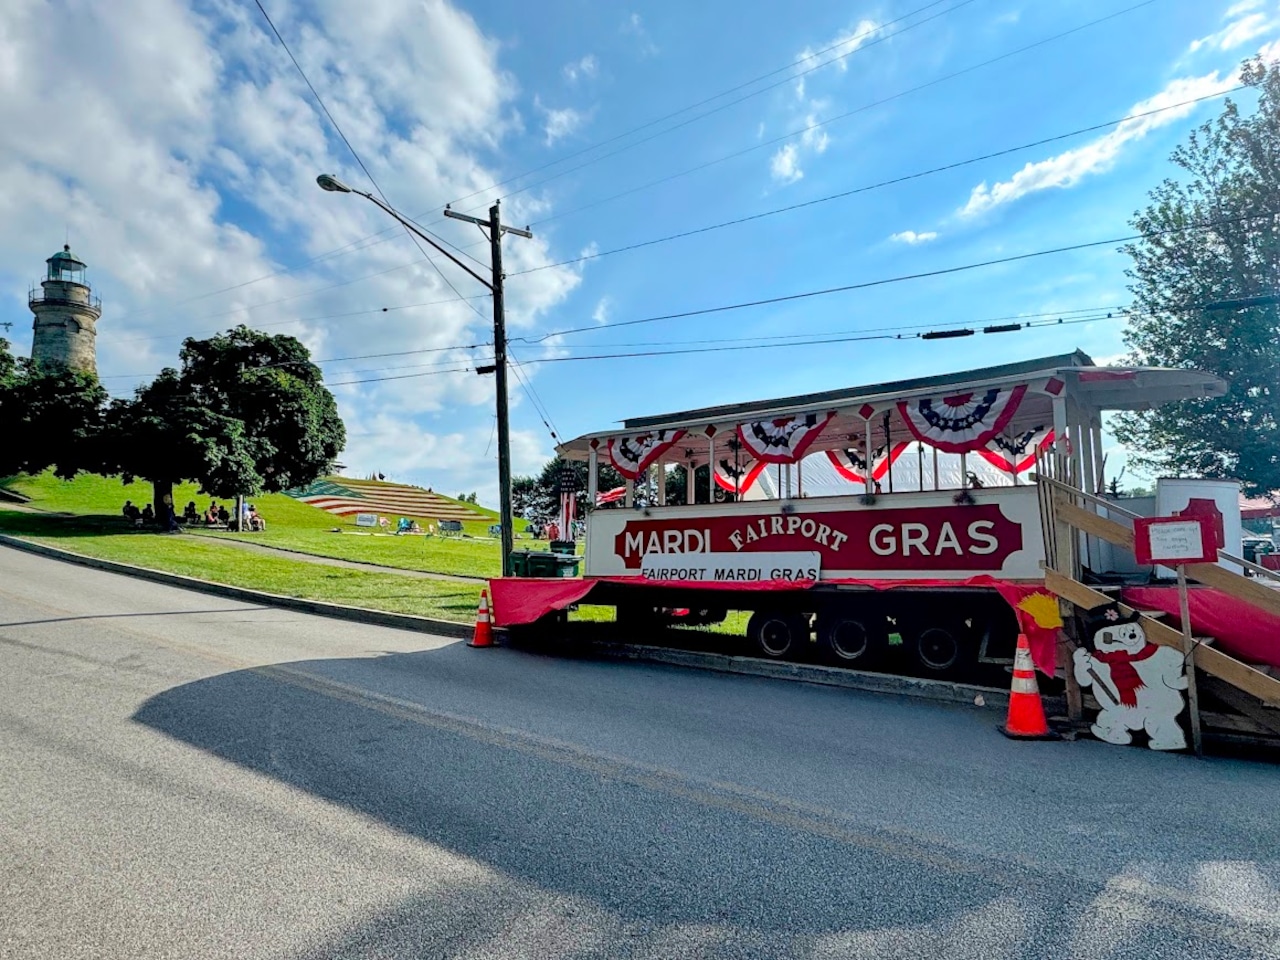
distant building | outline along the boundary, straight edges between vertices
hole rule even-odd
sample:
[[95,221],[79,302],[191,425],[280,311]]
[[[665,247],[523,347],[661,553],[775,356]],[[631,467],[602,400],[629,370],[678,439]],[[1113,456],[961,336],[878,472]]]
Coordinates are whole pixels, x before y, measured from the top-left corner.
[[93,295],[85,277],[86,265],[71,253],[68,245],[47,260],[47,277],[40,283],[41,290],[32,289],[29,295],[29,304],[34,316],[31,358],[38,361],[96,375],[96,323],[101,313],[100,299]]

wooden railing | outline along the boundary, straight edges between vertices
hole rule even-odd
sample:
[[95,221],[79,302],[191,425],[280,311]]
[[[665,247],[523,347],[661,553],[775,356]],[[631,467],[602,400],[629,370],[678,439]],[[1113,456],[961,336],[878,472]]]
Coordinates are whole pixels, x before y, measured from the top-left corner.
[[[1077,505],[1072,498],[1078,498],[1121,513],[1137,517],[1105,500],[1046,477],[1038,481],[1052,492],[1051,501],[1054,523],[1132,550],[1134,532],[1122,524]],[[1194,664],[1206,673],[1274,707],[1280,707],[1280,681],[1214,647],[1199,645],[1189,655]],[[1280,617],[1280,592],[1215,564],[1202,563],[1186,565],[1186,574],[1207,586],[1211,586],[1266,612]],[[1113,598],[1080,582],[1074,572],[1064,571],[1051,562],[1046,562],[1046,586],[1056,595],[1083,610],[1109,603]],[[1182,649],[1185,642],[1183,633],[1145,615],[1142,623],[1149,639],[1156,643]],[[1238,562],[1237,558],[1222,555],[1231,562]],[[1056,538],[1060,545],[1064,538],[1060,534]]]

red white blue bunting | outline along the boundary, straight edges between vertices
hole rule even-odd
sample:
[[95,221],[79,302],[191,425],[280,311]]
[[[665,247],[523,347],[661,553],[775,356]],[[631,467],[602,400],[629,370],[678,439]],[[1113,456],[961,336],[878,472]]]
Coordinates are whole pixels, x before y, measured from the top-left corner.
[[650,465],[684,436],[685,430],[661,430],[637,435],[611,438],[608,443],[608,453],[610,461],[617,470],[627,479],[634,480]]
[[[838,474],[845,479],[855,483],[866,484],[867,459],[855,449],[845,448],[827,451],[827,456]],[[877,481],[882,479],[896,461],[909,446],[908,442],[903,441],[896,444],[890,450],[886,444],[873,450],[872,461],[872,480]]]
[[992,438],[985,449],[979,451],[979,455],[994,466],[1009,473],[1022,473],[1032,468],[1035,464],[1037,451],[1046,451],[1052,447],[1055,436],[1053,429],[1040,426],[1013,437],[1001,435]]
[[732,461],[725,459],[717,461],[714,477],[716,483],[721,489],[732,493],[745,494],[755,483],[767,464],[760,461],[751,461],[736,467]]
[[832,411],[824,415],[813,413],[784,418],[748,422],[737,425],[737,434],[743,446],[756,460],[766,463],[783,464],[796,462],[802,458],[810,446],[834,416],[836,412]]
[[986,390],[943,397],[898,401],[898,409],[909,430],[916,439],[949,453],[965,453],[983,449],[995,437],[1002,433],[1016,412],[1027,387],[1023,384],[1010,387],[993,387]]

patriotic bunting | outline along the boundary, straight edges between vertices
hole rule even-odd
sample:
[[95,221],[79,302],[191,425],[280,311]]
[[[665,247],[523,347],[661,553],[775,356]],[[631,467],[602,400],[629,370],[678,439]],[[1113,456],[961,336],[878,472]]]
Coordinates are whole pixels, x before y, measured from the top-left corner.
[[725,458],[717,462],[714,478],[717,485],[725,491],[745,494],[755,483],[767,465],[761,461],[753,461],[737,467],[730,461]]
[[836,412],[832,411],[823,415],[812,413],[792,417],[742,423],[737,426],[737,434],[743,445],[759,462],[779,464],[793,463],[803,458],[806,451],[834,416]]
[[991,439],[1001,434],[1016,412],[1027,387],[1023,384],[1012,387],[994,387],[982,392],[965,393],[941,398],[925,398],[898,402],[898,409],[909,430],[919,440],[948,453],[965,453],[983,449]]
[[[827,451],[827,456],[838,474],[851,482],[864,484],[866,480],[867,461],[857,450],[849,448]],[[872,461],[872,480],[880,481],[910,444],[903,441],[893,445],[891,450],[885,444],[873,450]]]
[[986,448],[978,451],[981,457],[1001,470],[1011,473],[1021,473],[1030,469],[1035,463],[1037,451],[1045,451],[1051,449],[1055,436],[1053,430],[1040,426],[1014,437],[999,435],[989,441]]
[[648,433],[630,436],[616,437],[609,440],[608,445],[609,458],[614,467],[626,478],[632,480],[637,479],[644,470],[684,436],[685,430],[661,430]]

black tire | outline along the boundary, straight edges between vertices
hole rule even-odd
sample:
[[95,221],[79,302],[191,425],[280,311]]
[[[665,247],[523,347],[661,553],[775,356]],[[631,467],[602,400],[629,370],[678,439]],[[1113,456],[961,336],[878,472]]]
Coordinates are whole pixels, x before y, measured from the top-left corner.
[[834,613],[818,617],[818,635],[824,658],[835,665],[863,667],[870,665],[883,655],[886,639],[883,616],[870,611]]
[[941,675],[954,670],[961,665],[965,655],[966,646],[964,634],[959,625],[947,624],[936,624],[919,628],[912,641],[912,648],[917,662],[929,673]]
[[795,658],[803,652],[808,644],[810,630],[808,617],[799,614],[785,613],[774,611],[758,611],[752,615],[748,625],[747,636],[755,653],[768,659],[779,660]]

